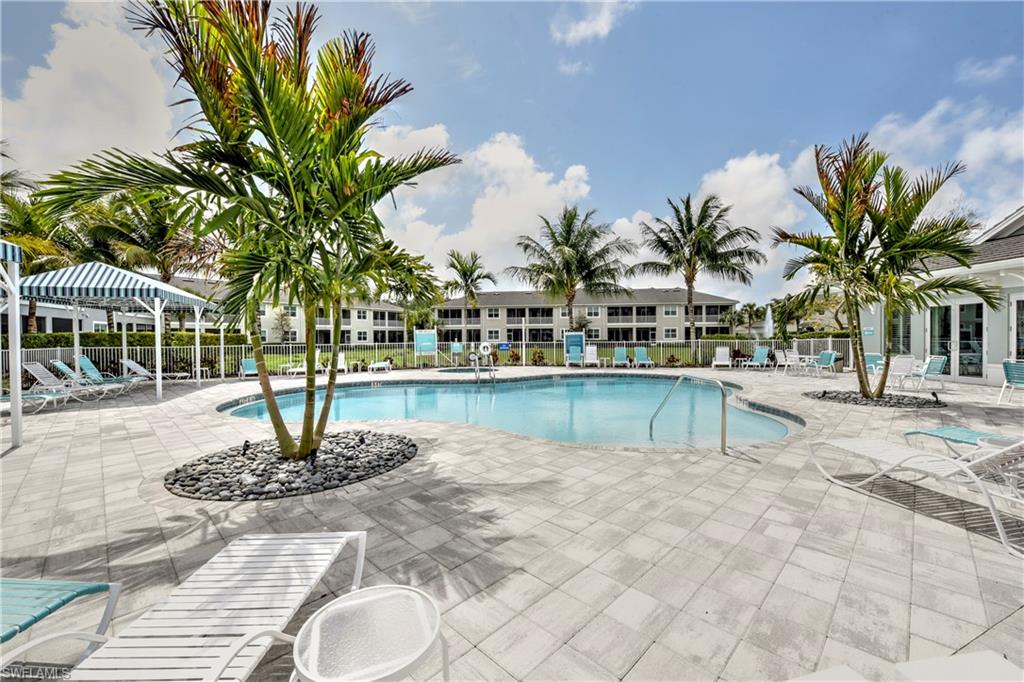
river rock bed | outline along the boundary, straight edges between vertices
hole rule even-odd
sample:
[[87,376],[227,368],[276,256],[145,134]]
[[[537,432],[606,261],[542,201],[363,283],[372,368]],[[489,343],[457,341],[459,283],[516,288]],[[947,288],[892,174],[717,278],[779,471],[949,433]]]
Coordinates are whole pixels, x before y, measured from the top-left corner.
[[865,398],[858,391],[834,391],[827,390],[821,391],[803,392],[803,396],[808,398],[849,405],[897,408],[944,408],[947,404],[938,399],[936,394],[932,393],[927,396],[913,396],[901,394],[885,394],[882,398],[876,399]]
[[167,473],[164,478],[165,489],[176,495],[194,499],[224,501],[266,500],[321,492],[371,478],[401,466],[417,454],[417,444],[406,436],[363,430],[326,433],[317,455],[303,460],[282,459],[276,440],[272,439],[236,446],[197,458]]

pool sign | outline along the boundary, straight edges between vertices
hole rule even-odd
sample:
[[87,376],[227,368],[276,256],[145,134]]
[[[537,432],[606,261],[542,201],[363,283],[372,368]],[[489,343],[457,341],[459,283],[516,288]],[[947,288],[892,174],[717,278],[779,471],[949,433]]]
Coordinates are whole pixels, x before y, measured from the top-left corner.
[[864,327],[863,330],[863,335],[866,337],[874,336],[875,335],[875,331],[874,327]]
[[511,348],[511,344],[507,342],[500,342],[497,347],[499,351],[509,351]]
[[416,356],[423,355],[432,355],[436,356],[438,348],[437,345],[437,333],[435,329],[427,330],[414,330],[414,348]]

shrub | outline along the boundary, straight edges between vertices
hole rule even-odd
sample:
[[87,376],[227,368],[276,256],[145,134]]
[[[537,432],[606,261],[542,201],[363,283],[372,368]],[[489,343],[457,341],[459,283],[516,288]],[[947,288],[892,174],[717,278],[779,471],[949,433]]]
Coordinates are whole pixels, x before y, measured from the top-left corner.
[[670,354],[666,361],[666,365],[669,367],[675,367],[681,362],[674,354]]
[[510,364],[519,364],[521,361],[521,357],[519,351],[512,349],[514,350],[510,350],[508,358]]
[[[22,336],[22,349],[57,348],[73,348],[73,332],[53,332],[47,333],[26,334]],[[82,347],[121,347],[122,340],[120,332],[80,332],[80,342]],[[163,335],[163,343],[165,347],[191,347],[194,343],[194,332],[172,332]],[[127,332],[128,347],[152,347],[155,343],[155,334],[151,332]],[[218,333],[202,333],[200,337],[200,346],[219,346],[220,338]],[[248,345],[248,339],[244,334],[225,334],[225,345]],[[3,347],[9,347],[7,336],[3,335]]]
[[750,340],[750,337],[744,334],[710,334],[702,337],[703,340]]
[[543,350],[539,348],[534,348],[531,352],[530,360],[532,365],[540,366],[545,364],[545,356]]
[[819,331],[802,333],[791,337],[797,339],[808,339],[849,338],[850,334],[849,329],[844,329],[842,330]]
[[490,353],[491,365],[493,366],[497,366],[499,362],[499,354],[496,349],[492,349]]

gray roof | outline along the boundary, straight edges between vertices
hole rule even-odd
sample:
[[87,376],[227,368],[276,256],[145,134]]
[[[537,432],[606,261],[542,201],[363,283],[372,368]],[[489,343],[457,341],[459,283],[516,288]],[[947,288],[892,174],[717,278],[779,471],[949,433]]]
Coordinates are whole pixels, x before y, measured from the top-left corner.
[[[223,280],[209,279],[197,276],[177,275],[172,278],[172,284],[179,288],[200,292],[204,296],[213,300],[219,300],[224,293],[224,284]],[[386,302],[370,302],[358,300],[349,305],[343,306],[349,308],[368,308],[377,310],[396,311],[401,311],[402,307]]]
[[[598,304],[605,305],[685,304],[687,289],[679,287],[673,288],[649,288],[631,289],[632,296],[622,295],[607,297],[594,297],[582,292],[577,295],[574,305]],[[562,302],[554,301],[538,291],[493,291],[479,294],[479,307],[501,307],[558,306]],[[736,300],[717,296],[694,290],[694,304],[737,304]],[[446,300],[442,307],[466,307],[464,296]]]
[[[1005,260],[1024,259],[1024,234],[987,240],[974,246],[974,256],[971,260],[973,265],[996,262]],[[958,262],[952,258],[945,256],[926,260],[926,265],[933,271],[959,267]]]

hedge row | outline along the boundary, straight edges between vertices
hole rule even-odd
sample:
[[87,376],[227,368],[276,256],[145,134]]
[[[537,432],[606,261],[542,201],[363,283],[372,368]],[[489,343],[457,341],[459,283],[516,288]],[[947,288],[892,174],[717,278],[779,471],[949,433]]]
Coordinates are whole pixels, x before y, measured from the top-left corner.
[[[57,348],[70,348],[74,346],[73,333],[69,332],[26,334],[22,336],[22,349]],[[122,337],[120,332],[81,332],[80,343],[82,347],[121,347]],[[172,332],[163,335],[163,345],[189,347],[194,345],[194,332]],[[155,345],[155,334],[151,332],[127,332],[128,347],[149,347]],[[200,345],[205,346],[220,346],[220,334],[204,333],[200,335]],[[241,334],[224,334],[224,345],[243,345],[248,343],[248,338]],[[8,340],[5,334],[3,340],[3,348],[9,348]]]
[[[799,334],[791,335],[789,339],[825,339],[829,338],[842,339],[850,338],[849,330],[827,330],[825,331],[804,332]],[[702,337],[703,340],[761,340],[759,339],[754,339],[744,334],[713,334]],[[770,340],[782,340],[777,336]]]

